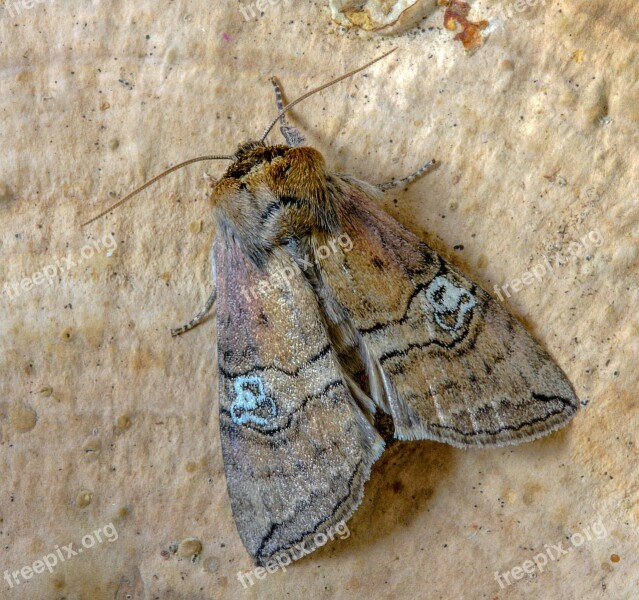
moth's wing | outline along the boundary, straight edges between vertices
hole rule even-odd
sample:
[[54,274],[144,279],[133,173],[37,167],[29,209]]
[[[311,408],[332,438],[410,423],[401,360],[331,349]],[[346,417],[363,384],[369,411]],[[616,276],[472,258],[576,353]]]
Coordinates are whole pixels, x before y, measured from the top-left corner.
[[333,182],[335,198],[339,206],[344,231],[352,244],[333,245],[335,252],[318,262],[327,314],[347,328],[354,328],[367,365],[373,398],[393,419],[396,437],[400,439],[432,439],[461,447],[514,444],[538,438],[565,425],[577,411],[578,400],[569,381],[550,356],[536,343],[523,326],[481,288],[463,275],[371,201],[373,187],[344,176],[335,176]]
[[299,269],[284,252],[275,250],[258,269],[229,234],[221,232],[214,243],[214,275],[217,286],[217,322],[221,440],[228,491],[236,524],[244,545],[259,565],[300,543],[308,551],[325,542],[339,524],[348,519],[360,503],[371,466],[384,449],[383,441],[351,395],[328,335],[314,292]]

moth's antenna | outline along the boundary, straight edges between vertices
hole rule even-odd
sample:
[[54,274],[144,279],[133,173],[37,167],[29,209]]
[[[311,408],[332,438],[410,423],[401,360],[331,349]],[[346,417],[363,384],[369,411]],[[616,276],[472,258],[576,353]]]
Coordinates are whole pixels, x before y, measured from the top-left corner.
[[163,177],[179,169],[196,162],[211,160],[216,160],[220,159],[225,160],[235,160],[235,156],[225,155],[208,155],[204,156],[193,158],[178,164],[168,169],[151,179],[99,214],[82,224],[82,228],[97,220],[113,210],[157,181]]
[[362,71],[396,51],[397,47],[379,57],[364,65],[312,90],[288,104],[281,110],[277,116],[266,129],[263,135],[260,139],[260,142],[263,143],[270,132],[284,114],[296,105],[312,95],[321,91],[329,87]]

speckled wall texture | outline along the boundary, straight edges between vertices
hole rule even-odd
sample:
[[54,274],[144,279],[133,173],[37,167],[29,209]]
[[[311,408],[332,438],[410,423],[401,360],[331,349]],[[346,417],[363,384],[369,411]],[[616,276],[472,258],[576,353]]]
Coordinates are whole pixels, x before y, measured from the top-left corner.
[[[469,22],[479,24],[480,46],[467,51],[444,22],[444,7],[403,1],[411,17],[375,32],[364,17],[332,16],[345,2],[276,0],[171,1],[5,0],[0,20],[0,599],[14,600],[371,598],[497,600],[570,598],[624,600],[639,599],[639,410],[639,319],[639,6],[635,0],[472,1]],[[257,137],[275,113],[270,75],[280,78],[290,99],[397,46],[398,51],[380,63],[297,106],[289,117],[332,168],[375,183],[404,175],[434,156],[440,167],[406,189],[389,190],[379,205],[502,301],[558,361],[574,385],[583,406],[569,427],[531,444],[490,450],[461,450],[433,442],[398,443],[374,465],[362,504],[341,536],[285,569],[252,580],[240,577],[254,568],[237,534],[226,489],[218,425],[215,320],[211,318],[185,336],[173,339],[168,330],[186,321],[203,304],[212,287],[208,255],[215,232],[204,171],[218,177],[226,165],[206,162],[177,172],[87,228],[80,224],[162,169],[199,154],[234,152],[238,143]]]

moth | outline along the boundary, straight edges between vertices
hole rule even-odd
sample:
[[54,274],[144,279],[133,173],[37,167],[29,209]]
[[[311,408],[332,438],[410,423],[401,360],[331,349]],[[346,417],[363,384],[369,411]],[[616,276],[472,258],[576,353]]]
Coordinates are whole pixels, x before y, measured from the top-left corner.
[[[385,188],[408,184],[428,169],[428,164],[409,177],[384,185],[373,185],[346,174],[330,171],[320,151],[304,145],[302,132],[289,125],[284,114],[306,97],[373,65],[373,61],[284,105],[279,85],[273,80],[279,113],[259,140],[242,144],[233,155],[199,157],[173,167],[167,173],[198,160],[225,159],[232,161],[222,178],[212,181],[211,203],[218,228],[211,253],[214,290],[196,317],[171,333],[177,336],[198,325],[216,302],[221,444],[229,497],[239,535],[257,565],[281,559],[296,546],[307,553],[326,542],[326,534],[350,518],[361,502],[371,468],[386,446],[381,424],[390,422],[390,437],[399,440],[436,440],[459,448],[504,446],[534,440],[566,425],[578,409],[578,398],[561,369],[515,318],[474,282],[377,206]],[[278,122],[285,143],[270,145],[265,139]],[[93,220],[130,198],[132,193]],[[165,172],[134,192],[146,188]]]

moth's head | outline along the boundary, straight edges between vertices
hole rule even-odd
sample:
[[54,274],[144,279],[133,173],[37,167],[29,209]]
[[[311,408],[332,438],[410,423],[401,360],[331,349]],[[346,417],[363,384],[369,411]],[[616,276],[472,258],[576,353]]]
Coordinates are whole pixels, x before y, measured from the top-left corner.
[[295,197],[301,199],[317,200],[324,194],[314,188],[325,186],[326,173],[324,160],[320,152],[310,147],[290,147],[286,145],[268,145],[261,141],[250,141],[239,146],[230,165],[222,177],[214,186],[212,201],[214,206],[223,205],[224,195],[241,193],[245,197],[251,196],[259,204],[259,197],[270,196],[270,200],[285,197]]
[[246,142],[240,145],[234,155],[235,161],[233,162],[238,162],[248,160],[254,155],[256,150],[258,151],[267,147],[267,144],[263,141],[257,140]]
[[335,210],[327,187],[328,175],[321,153],[310,147],[291,147],[284,145],[267,145],[262,142],[247,142],[238,148],[233,162],[219,181],[215,182],[211,198],[218,222],[233,229],[240,237],[267,247],[280,244],[285,240],[303,235],[313,229],[327,229],[332,231],[337,228]]
[[261,141],[249,141],[239,146],[233,157],[234,159],[232,163],[228,168],[222,179],[227,178],[238,180],[271,164],[274,159],[283,157],[289,148],[283,145],[276,145],[270,146]]
[[249,141],[239,146],[233,157],[233,161],[221,178],[212,184],[211,204],[217,210],[227,214],[230,219],[238,218],[242,215],[248,216],[251,212],[251,206],[258,208],[267,201],[265,196],[270,188],[283,177],[286,169],[284,158],[289,147],[278,145],[271,146],[261,141]]

